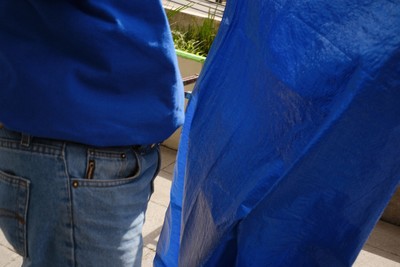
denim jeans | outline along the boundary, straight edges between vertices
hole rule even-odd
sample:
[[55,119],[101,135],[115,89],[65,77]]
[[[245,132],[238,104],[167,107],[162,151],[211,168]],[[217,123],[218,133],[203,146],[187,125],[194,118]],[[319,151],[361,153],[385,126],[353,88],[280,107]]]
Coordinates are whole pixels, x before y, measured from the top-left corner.
[[159,147],[134,147],[96,148],[74,143],[31,137],[2,128],[0,132],[0,226],[6,237],[17,253],[24,257],[23,266],[44,267],[48,266],[55,267],[85,267],[94,266],[99,267],[140,266],[142,254],[142,229],[145,213],[152,188],[152,181],[158,172],[159,164]]

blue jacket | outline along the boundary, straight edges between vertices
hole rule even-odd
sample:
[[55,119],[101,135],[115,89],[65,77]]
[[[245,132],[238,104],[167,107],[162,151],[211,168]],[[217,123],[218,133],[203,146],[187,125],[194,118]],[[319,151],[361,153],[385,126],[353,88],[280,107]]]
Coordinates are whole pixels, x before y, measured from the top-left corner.
[[0,0],[0,121],[10,129],[31,134],[35,136],[67,140],[98,146],[111,146],[154,143],[164,140],[183,122],[183,91],[172,40],[166,18],[160,0],[135,1],[107,0],[70,1],[65,0],[49,1],[32,0],[22,1]]

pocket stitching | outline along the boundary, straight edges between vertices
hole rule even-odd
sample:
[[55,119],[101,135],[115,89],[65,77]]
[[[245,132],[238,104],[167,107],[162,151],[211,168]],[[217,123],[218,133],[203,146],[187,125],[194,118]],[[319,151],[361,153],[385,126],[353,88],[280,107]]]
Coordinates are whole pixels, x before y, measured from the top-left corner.
[[[123,185],[131,183],[134,183],[137,179],[142,173],[142,164],[140,158],[140,157],[136,151],[134,151],[135,159],[136,157],[137,167],[137,171],[134,175],[130,177],[117,179],[113,180],[105,180],[77,179],[71,179],[73,187],[77,188],[81,186],[86,187],[95,187],[99,188],[104,187],[110,187]],[[73,185],[75,184],[76,186]]]
[[28,188],[30,181],[22,177],[16,175],[12,175],[7,173],[3,171],[0,171],[0,179],[12,186],[22,186],[26,188]]
[[[16,194],[17,194],[16,201],[16,211],[14,212],[10,210],[4,209],[6,211],[12,214],[8,215],[4,214],[5,217],[14,218],[17,222],[16,231],[17,231],[16,235],[18,242],[18,247],[15,247],[15,251],[23,257],[27,257],[27,239],[26,241],[27,233],[27,217],[29,198],[29,189],[30,181],[17,175],[13,175],[0,171],[0,180],[7,186],[11,186],[17,189]],[[22,199],[25,201],[20,201],[20,194],[24,194]],[[26,192],[22,192],[22,190]]]

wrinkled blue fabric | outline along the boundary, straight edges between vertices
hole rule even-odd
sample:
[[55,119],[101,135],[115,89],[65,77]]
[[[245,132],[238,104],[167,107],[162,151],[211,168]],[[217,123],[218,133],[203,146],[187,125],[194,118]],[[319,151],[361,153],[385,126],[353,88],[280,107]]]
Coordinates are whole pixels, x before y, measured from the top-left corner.
[[171,202],[157,248],[154,266],[351,266],[380,216],[399,182],[400,174],[400,2],[386,0],[366,1],[335,0],[331,1],[229,0],[219,33],[197,84],[188,109],[182,136],[171,194]]
[[9,129],[39,137],[62,140],[103,147],[153,144],[161,142],[170,136],[184,121],[184,94],[173,42],[161,0],[139,1],[113,0],[66,0],[48,1],[30,0],[20,1],[0,0],[0,122]]

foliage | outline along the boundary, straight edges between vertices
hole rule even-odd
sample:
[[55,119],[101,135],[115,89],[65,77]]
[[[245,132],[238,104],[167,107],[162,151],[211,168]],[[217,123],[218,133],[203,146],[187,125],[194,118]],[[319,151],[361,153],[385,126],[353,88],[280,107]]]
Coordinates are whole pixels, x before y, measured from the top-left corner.
[[[172,34],[176,49],[202,56],[207,56],[218,30],[215,21],[215,17],[216,9],[213,13],[209,10],[208,16],[200,23],[194,20],[186,27],[180,26],[175,23],[170,24],[172,30]],[[185,9],[191,6],[193,4],[189,4],[172,10],[167,10],[167,16],[170,22],[174,16],[178,14]]]

